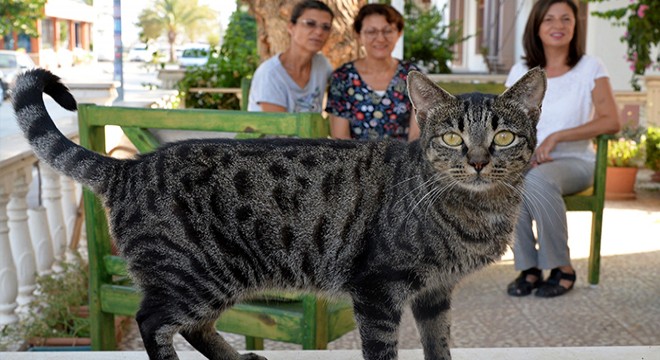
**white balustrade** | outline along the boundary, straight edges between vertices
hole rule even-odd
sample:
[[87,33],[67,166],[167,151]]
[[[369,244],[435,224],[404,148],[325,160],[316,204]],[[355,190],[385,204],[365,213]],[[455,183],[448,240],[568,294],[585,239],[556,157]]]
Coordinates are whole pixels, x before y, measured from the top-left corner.
[[8,220],[6,207],[9,201],[9,192],[10,186],[7,181],[7,177],[0,177],[0,327],[17,322],[18,318],[14,311],[17,306],[16,298],[18,294],[18,283],[16,271],[11,251],[9,236]]
[[50,232],[46,208],[42,206],[40,206],[34,209],[28,209],[28,221],[33,249],[34,251],[38,275],[43,276],[47,276],[51,274],[54,261],[54,254]]
[[42,182],[42,198],[44,206],[47,210],[48,220],[55,258],[54,269],[57,272],[62,271],[61,264],[65,259],[65,253],[68,245],[66,227],[64,220],[62,202],[62,198],[60,182],[60,175],[51,168],[45,164],[40,163]]
[[66,228],[67,240],[69,244],[72,239],[72,235],[74,231],[74,227],[78,212],[78,203],[76,193],[76,183],[71,178],[65,177],[61,177],[62,206],[64,221]]
[[[78,211],[78,205],[81,194],[80,186],[49,169],[42,170],[39,179],[35,176],[34,182],[42,185],[41,197],[43,201],[27,201],[26,197],[31,197],[37,194],[28,191],[34,167],[38,161],[27,144],[10,144],[3,137],[0,161],[0,327],[16,323],[25,304],[31,299],[36,288],[35,282],[36,274],[43,276],[51,276],[55,257],[51,231],[57,234],[56,240],[60,251],[59,255],[62,260],[68,247]],[[28,203],[41,203],[46,204],[28,210]],[[80,238],[80,246],[84,245],[84,239]],[[39,163],[41,170],[45,165]]]
[[8,223],[11,252],[16,266],[18,282],[18,296],[16,300],[19,307],[27,305],[33,298],[33,292],[36,287],[35,281],[36,267],[35,258],[31,243],[28,222],[26,197],[28,190],[28,184],[31,179],[31,169],[27,168],[22,168],[15,173],[15,177],[13,185],[13,190],[10,195],[10,200],[7,206]]

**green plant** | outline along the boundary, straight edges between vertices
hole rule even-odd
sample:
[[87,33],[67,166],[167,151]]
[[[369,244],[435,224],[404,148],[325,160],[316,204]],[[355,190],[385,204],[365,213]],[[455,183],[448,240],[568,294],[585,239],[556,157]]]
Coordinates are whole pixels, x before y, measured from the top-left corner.
[[44,9],[46,0],[17,1],[15,0],[0,0],[0,37],[10,35],[14,32],[36,37],[40,34],[37,29],[37,22],[45,17]]
[[625,125],[621,131],[616,135],[617,139],[609,141],[608,150],[608,166],[619,167],[638,167],[644,165],[645,153],[645,137],[646,129],[641,126],[633,125]]
[[647,129],[646,140],[646,157],[645,166],[650,169],[654,171],[660,171],[660,127],[650,127]]
[[186,108],[229,109],[240,110],[240,100],[233,94],[191,93],[187,89],[199,87],[206,88],[240,87],[241,78],[252,75],[258,66],[259,60],[256,43],[256,20],[247,13],[247,8],[239,7],[231,16],[230,23],[225,34],[223,44],[220,50],[212,49],[208,63],[204,66],[188,68],[184,77],[179,83],[179,94],[182,98]]
[[442,14],[446,12],[446,3],[441,12],[434,6],[425,12],[412,2],[406,2],[405,18],[406,22],[404,41],[404,58],[416,62],[431,73],[451,73],[449,66],[454,57],[454,46],[469,38],[462,36],[462,22],[452,22],[445,26]]
[[20,322],[16,330],[23,339],[41,339],[57,337],[90,337],[90,322],[86,314],[80,311],[81,306],[88,305],[88,268],[78,256],[78,262],[63,264],[64,272],[45,276],[37,276],[37,289],[34,300],[29,303],[26,315]]
[[[627,43],[627,59],[630,64],[630,68],[633,72],[630,84],[638,92],[641,88],[638,83],[639,77],[644,74],[646,70],[652,67],[656,69],[660,68],[660,53],[656,53],[656,59],[652,60],[651,56],[653,48],[657,50],[660,43],[660,5],[657,0],[631,0],[627,6],[620,8],[604,11],[593,11],[592,15],[602,18],[611,20],[615,26],[626,26],[626,31],[624,35],[619,41]],[[601,2],[609,0],[588,0],[592,2]]]

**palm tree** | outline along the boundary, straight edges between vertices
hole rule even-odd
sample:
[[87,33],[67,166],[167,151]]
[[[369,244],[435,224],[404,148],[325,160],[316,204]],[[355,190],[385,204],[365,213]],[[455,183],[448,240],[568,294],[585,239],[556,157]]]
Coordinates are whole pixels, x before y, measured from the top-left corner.
[[155,39],[164,34],[166,35],[169,45],[169,61],[173,63],[176,59],[174,48],[175,42],[180,34],[185,34],[190,38],[194,40],[195,36],[212,28],[212,22],[217,22],[217,16],[216,12],[206,5],[200,6],[197,0],[156,0],[153,7],[143,10],[139,16],[137,26],[142,28],[142,36],[147,39]]

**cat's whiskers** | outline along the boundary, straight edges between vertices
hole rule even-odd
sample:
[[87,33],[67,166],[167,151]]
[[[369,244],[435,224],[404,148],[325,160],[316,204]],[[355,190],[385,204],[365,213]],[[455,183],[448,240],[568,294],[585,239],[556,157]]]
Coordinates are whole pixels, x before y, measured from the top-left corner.
[[413,193],[429,184],[434,181],[435,181],[434,177],[439,174],[436,173],[431,177],[417,186],[401,196],[401,198],[394,204],[396,205],[405,200],[409,196],[414,195]]
[[394,188],[398,187],[398,186],[415,179],[420,178],[420,175],[414,175],[410,177],[399,182],[386,187],[387,190],[390,190]]
[[425,211],[423,212],[425,216],[428,212],[433,206],[438,198],[447,192],[451,189],[457,186],[459,182],[457,181],[449,181],[444,187],[440,188],[435,188],[434,190],[435,194],[431,197],[427,203],[427,207]]
[[[537,195],[529,191],[523,191],[523,199],[532,199],[535,201],[523,201],[523,206],[527,206],[531,205],[533,208],[528,210],[531,216],[535,218],[535,214],[544,212],[547,217],[552,217],[550,213],[546,207],[538,206],[543,203],[550,205],[552,203],[547,198],[544,191],[539,191]],[[542,188],[544,185],[536,181],[536,179],[528,178],[527,181],[530,187]],[[558,210],[551,206],[548,207],[551,207],[556,217],[561,217],[562,215]],[[565,232],[567,231],[567,227],[565,226],[561,230]]]
[[[435,192],[435,191],[440,188],[434,186],[431,190],[426,192],[422,198],[417,201],[408,211],[408,215],[404,218],[404,222],[408,222],[407,221],[410,216],[414,211],[424,200]],[[426,183],[430,181],[439,182],[444,179],[443,178],[443,177],[450,178],[449,176],[443,174],[437,173],[435,173]],[[451,185],[451,180],[450,183]]]

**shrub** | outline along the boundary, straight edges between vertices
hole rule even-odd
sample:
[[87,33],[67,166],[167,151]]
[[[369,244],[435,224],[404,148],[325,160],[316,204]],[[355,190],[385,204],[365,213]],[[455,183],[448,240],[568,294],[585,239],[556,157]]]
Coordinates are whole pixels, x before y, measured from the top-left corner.
[[645,166],[650,169],[654,171],[660,171],[660,127],[650,127],[647,129],[646,142],[646,159]]
[[197,87],[208,88],[240,87],[241,79],[254,73],[259,62],[259,58],[256,46],[256,20],[248,14],[246,9],[239,7],[232,15],[225,35],[223,44],[220,50],[212,49],[207,65],[187,69],[185,76],[179,83],[179,93],[187,108],[224,109],[240,109],[240,103],[235,94],[190,93],[188,89]]
[[469,38],[462,36],[462,23],[454,22],[444,25],[442,13],[445,13],[446,4],[440,12],[434,5],[429,11],[424,11],[412,2],[406,2],[405,18],[406,22],[404,41],[404,58],[417,63],[426,71],[430,73],[452,73],[448,65],[454,59],[454,46]]

